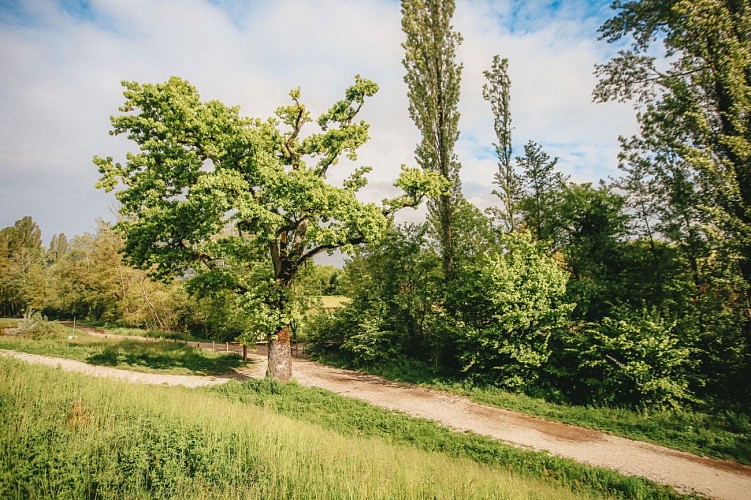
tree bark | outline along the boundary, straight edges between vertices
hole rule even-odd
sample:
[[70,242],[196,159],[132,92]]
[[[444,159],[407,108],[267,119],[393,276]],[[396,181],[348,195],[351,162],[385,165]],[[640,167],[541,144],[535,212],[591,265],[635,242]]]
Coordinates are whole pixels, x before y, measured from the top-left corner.
[[285,326],[277,332],[276,338],[270,337],[268,341],[268,366],[266,375],[268,379],[284,382],[291,380],[292,374],[292,361],[290,337],[290,331],[289,326]]

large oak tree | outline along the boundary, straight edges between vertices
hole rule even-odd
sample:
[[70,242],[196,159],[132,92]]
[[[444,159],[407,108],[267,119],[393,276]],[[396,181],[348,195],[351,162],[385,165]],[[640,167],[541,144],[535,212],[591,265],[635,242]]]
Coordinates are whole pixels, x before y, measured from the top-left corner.
[[317,254],[377,239],[386,226],[390,211],[418,204],[423,195],[437,196],[448,187],[440,176],[405,167],[395,185],[404,189],[404,195],[384,202],[383,206],[359,201],[355,194],[366,184],[365,175],[371,167],[357,168],[341,187],[327,183],[326,176],[343,156],[356,161],[358,148],[368,140],[368,124],[355,119],[365,100],[377,91],[377,84],[359,77],[340,100],[316,120],[320,131],[306,134],[302,129],[313,120],[301,101],[299,88],[290,93],[292,104],[278,108],[276,116],[265,120],[242,117],[237,107],[229,107],[216,100],[203,102],[195,88],[176,76],[161,84],[124,83],[125,102],[119,116],[112,117],[113,134],[124,134],[139,146],[139,152],[128,154],[123,164],[101,156],[94,159],[102,175],[99,186],[111,192],[119,183],[125,188],[117,192],[122,220],[115,226],[125,237],[125,252],[130,262],[162,278],[187,277],[193,290],[231,290],[255,326],[255,332],[269,335],[269,378],[287,381],[291,376],[290,327],[292,319],[291,288],[299,271]]

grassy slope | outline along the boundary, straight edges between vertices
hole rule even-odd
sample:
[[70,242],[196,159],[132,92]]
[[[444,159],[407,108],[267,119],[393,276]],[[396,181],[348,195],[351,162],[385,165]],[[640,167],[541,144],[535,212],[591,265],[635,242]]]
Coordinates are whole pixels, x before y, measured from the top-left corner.
[[[126,498],[470,498],[584,498],[601,495],[581,486],[574,493],[568,488],[508,472],[505,466],[479,464],[472,460],[390,443],[384,438],[358,436],[280,415],[262,400],[247,402],[206,391],[133,385],[81,376],[45,367],[33,368],[14,360],[0,359],[0,498],[52,497],[57,498],[111,497]],[[300,399],[322,400],[321,392],[299,393],[281,394],[281,399],[297,405]],[[245,392],[243,386],[235,385],[232,394]]]
[[302,387],[296,384],[281,384],[259,380],[240,383],[231,383],[201,390],[222,394],[231,400],[264,407],[287,417],[314,423],[347,436],[376,438],[398,445],[407,445],[429,452],[438,452],[457,459],[467,459],[531,479],[540,479],[572,489],[582,495],[604,497],[629,498],[671,498],[677,495],[670,489],[640,478],[626,477],[611,470],[589,467],[568,459],[553,456],[547,453],[523,450],[486,437],[470,433],[460,433],[449,430],[434,422],[412,417],[319,389]]
[[211,342],[213,339],[198,337],[186,332],[175,332],[137,328],[122,327],[106,325],[102,325],[102,328],[106,330],[108,334],[126,337],[130,337],[134,336],[141,337],[147,337],[157,339],[163,339],[183,341],[194,342]]

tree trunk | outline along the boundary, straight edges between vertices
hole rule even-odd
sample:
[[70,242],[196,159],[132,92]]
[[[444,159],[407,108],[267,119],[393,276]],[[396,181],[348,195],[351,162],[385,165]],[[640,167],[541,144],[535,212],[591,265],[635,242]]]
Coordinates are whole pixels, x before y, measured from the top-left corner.
[[270,379],[285,382],[289,381],[292,376],[292,361],[289,326],[285,326],[279,330],[275,339],[270,337],[268,343],[268,366],[266,376]]

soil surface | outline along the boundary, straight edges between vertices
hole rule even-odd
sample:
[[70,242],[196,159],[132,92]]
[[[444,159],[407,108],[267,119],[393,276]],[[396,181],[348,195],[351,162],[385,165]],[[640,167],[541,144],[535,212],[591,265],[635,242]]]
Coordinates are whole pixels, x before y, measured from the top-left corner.
[[[733,462],[711,459],[574,426],[544,420],[526,415],[477,404],[464,397],[409,384],[393,382],[357,372],[324,366],[308,360],[295,358],[293,362],[293,376],[301,385],[320,388],[414,416],[432,420],[458,431],[469,431],[501,440],[520,447],[545,451],[591,465],[616,470],[624,474],[644,477],[662,484],[670,485],[683,492],[692,492],[718,499],[751,500],[751,468]],[[77,361],[26,354],[10,351],[0,351],[2,355],[10,356],[30,362],[51,365],[96,376],[111,377],[136,383],[178,385],[193,387],[223,383],[231,379],[262,378],[266,371],[266,358],[258,353],[248,353],[253,365],[226,377],[187,376],[136,372],[108,367],[90,365]]]

